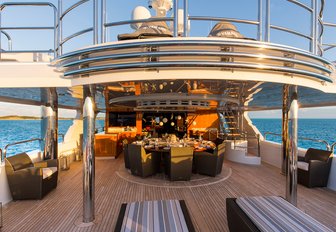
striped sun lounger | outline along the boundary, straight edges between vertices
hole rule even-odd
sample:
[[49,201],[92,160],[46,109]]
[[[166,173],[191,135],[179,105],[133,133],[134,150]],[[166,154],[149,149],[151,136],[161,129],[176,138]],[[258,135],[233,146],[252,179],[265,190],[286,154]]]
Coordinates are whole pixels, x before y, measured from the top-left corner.
[[237,198],[236,201],[237,204],[251,220],[257,228],[261,231],[265,231],[269,232],[274,231],[278,231],[315,232],[331,232],[331,230],[305,213],[282,198],[277,196],[270,196],[266,197],[245,197]]
[[181,232],[195,231],[190,218],[185,202],[182,200],[160,200],[156,201],[152,201],[134,202],[126,204],[122,204],[118,218],[116,226],[115,231],[130,232],[136,231],[139,232],[168,232],[172,231]]

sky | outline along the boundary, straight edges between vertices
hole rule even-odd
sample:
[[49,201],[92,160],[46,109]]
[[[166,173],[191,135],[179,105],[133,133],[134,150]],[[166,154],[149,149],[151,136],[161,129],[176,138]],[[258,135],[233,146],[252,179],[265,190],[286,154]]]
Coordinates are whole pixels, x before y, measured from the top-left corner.
[[[255,20],[258,18],[257,5],[258,0],[213,0],[209,1],[199,0],[189,1],[189,15],[194,16],[207,16],[237,18]],[[305,34],[309,34],[309,24],[310,16],[304,11],[286,0],[273,0],[271,3],[271,23],[276,25],[290,28]],[[46,7],[40,8],[35,7],[25,8],[21,7],[11,8],[7,7],[2,14],[2,26],[53,26],[53,12],[51,8]],[[53,35],[52,31],[36,31],[32,34],[15,31],[10,31],[13,41],[13,49],[48,49],[53,48]],[[63,39],[73,33],[92,26],[92,2],[87,2],[64,17],[63,30]],[[138,5],[147,6],[147,0],[107,0],[107,14],[108,22],[130,20],[132,10]],[[309,49],[309,43],[305,40],[272,30],[271,33],[271,41],[275,43],[279,43],[304,49]],[[13,105],[4,103],[0,103],[0,115],[10,115],[14,114],[25,115],[39,114],[39,107],[27,107],[20,105]],[[305,109],[300,111],[301,117],[314,118],[336,118],[336,107],[325,107],[320,109]],[[192,21],[190,35],[193,36],[206,36],[214,25],[214,22]],[[92,33],[88,33],[70,41],[64,47],[65,52],[92,44]],[[326,4],[324,14],[324,21],[336,23],[336,18],[335,14],[336,4],[336,0],[326,0]],[[108,30],[108,37],[109,41],[115,41],[118,34],[131,32],[129,25],[110,28]],[[247,37],[256,38],[257,30],[256,26],[246,26],[242,24],[236,24],[240,32]],[[281,117],[280,111],[269,111],[267,112],[254,112],[250,114],[252,117],[259,118],[265,117],[274,118]],[[326,28],[323,40],[325,42],[333,43],[336,36],[336,32]],[[324,56],[333,61],[336,60],[336,48],[326,53]],[[67,8],[79,0],[63,0],[63,10]],[[16,0],[8,1],[0,0],[0,3],[9,2],[30,2],[35,0]],[[6,49],[7,43],[6,38],[2,35],[1,40],[4,49]],[[312,0],[300,0],[300,2],[309,5]],[[65,116],[72,116],[73,112],[64,111]],[[56,7],[58,0],[50,0]],[[184,3],[180,0],[180,9]],[[151,14],[155,15],[152,9]]]

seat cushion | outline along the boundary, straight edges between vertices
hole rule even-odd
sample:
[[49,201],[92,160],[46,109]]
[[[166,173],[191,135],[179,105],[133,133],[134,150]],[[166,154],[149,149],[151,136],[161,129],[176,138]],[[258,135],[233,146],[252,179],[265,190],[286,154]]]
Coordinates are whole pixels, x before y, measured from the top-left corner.
[[43,179],[47,178],[49,177],[57,171],[57,167],[47,167],[49,168],[44,168],[42,169],[43,175]]
[[239,206],[246,214],[257,227],[261,231],[265,231],[269,232],[274,231],[291,231],[304,232],[308,231],[315,232],[319,232],[326,231],[331,232],[331,230],[316,220],[288,202],[282,198],[277,196],[269,196],[267,197],[247,197],[237,198],[236,202]]
[[297,164],[298,168],[303,170],[308,171],[309,167],[309,163],[301,161],[298,161]]

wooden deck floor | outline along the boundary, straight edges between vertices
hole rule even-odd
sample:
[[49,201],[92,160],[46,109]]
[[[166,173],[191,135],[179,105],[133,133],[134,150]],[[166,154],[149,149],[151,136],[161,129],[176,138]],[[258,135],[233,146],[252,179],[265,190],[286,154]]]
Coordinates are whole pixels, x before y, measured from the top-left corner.
[[[267,165],[263,165],[258,167],[242,165],[225,161],[224,166],[232,170],[231,176],[223,181],[214,184],[197,187],[168,188],[145,185],[130,182],[120,177],[117,172],[123,165],[122,157],[115,160],[96,160],[96,205],[97,223],[91,227],[81,228],[75,225],[76,220],[82,216],[82,163],[72,163],[70,170],[61,172],[59,185],[56,190],[47,195],[43,200],[31,201],[22,201],[12,202],[6,205],[3,210],[3,231],[44,231],[113,231],[121,203],[143,200],[170,199],[184,199],[186,203],[197,231],[228,231],[226,219],[225,198],[252,195],[277,195],[284,196],[285,188],[285,177],[279,174],[279,170]],[[321,188],[311,189],[299,186],[298,191],[298,207],[327,226],[336,231],[336,192]]]

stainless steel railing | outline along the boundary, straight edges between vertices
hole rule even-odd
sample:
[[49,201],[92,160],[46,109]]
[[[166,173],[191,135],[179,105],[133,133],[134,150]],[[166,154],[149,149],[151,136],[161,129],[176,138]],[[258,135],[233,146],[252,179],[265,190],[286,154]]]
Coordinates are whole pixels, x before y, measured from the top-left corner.
[[[299,7],[308,12],[311,16],[310,32],[306,34],[298,32],[295,30],[277,25],[271,24],[271,0],[266,0],[266,6],[264,6],[263,0],[256,0],[257,4],[258,4],[257,11],[258,16],[256,20],[252,20],[220,17],[202,16],[189,16],[189,7],[188,0],[183,0],[183,5],[184,15],[183,19],[184,23],[184,30],[183,35],[184,37],[188,36],[187,31],[188,21],[225,21],[252,25],[258,27],[256,38],[256,40],[270,42],[271,40],[271,30],[276,30],[285,32],[307,39],[310,43],[310,52],[321,55],[322,51],[321,46],[323,27],[322,20],[323,14],[324,0],[312,0],[311,5],[309,6],[296,0],[286,0],[289,2]],[[174,0],[174,17],[165,17],[156,19],[132,20],[113,22],[106,22],[106,0],[101,0],[102,21],[101,30],[102,43],[106,42],[106,35],[107,29],[111,27],[141,22],[162,21],[174,21],[174,36],[178,36],[177,28],[178,16],[177,12],[178,0]]]
[[331,146],[331,151],[335,152],[336,142],[334,142]]
[[[57,57],[63,54],[63,45],[74,38],[92,32],[92,44],[104,43],[107,42],[107,29],[112,27],[117,26],[141,22],[160,21],[172,21],[174,24],[173,31],[174,37],[178,36],[178,23],[179,18],[178,14],[179,4],[179,0],[174,0],[174,17],[167,17],[154,19],[136,20],[130,20],[115,22],[107,22],[107,8],[106,0],[80,0],[63,11],[63,0],[58,0],[58,10],[51,2],[11,2],[0,4],[0,35],[4,34],[7,38],[11,37],[3,30],[54,30],[54,48],[49,50],[37,51],[34,52],[54,52]],[[303,38],[309,41],[310,45],[309,51],[314,54],[321,55],[323,51],[335,47],[335,44],[323,44],[328,47],[322,50],[322,42],[323,26],[329,26],[336,27],[336,24],[328,23],[323,23],[322,19],[323,15],[324,0],[311,0],[311,4],[308,5],[296,0],[288,0],[286,1],[297,6],[306,11],[310,14],[311,18],[310,28],[308,33],[300,33],[295,30],[278,25],[271,24],[271,18],[272,14],[271,7],[271,0],[255,0],[257,5],[257,19],[253,20],[221,17],[201,16],[189,16],[189,0],[183,0],[182,8],[185,12],[183,17],[184,25],[184,29],[182,35],[188,37],[188,21],[223,21],[232,22],[257,26],[256,40],[270,42],[271,40],[271,31],[274,30],[286,32]],[[1,14],[4,9],[10,6],[48,6],[52,8],[54,13],[54,22],[53,26],[47,27],[2,27],[1,22]],[[63,20],[69,13],[88,2],[92,2],[93,18],[91,27],[75,32],[63,39]],[[110,4],[117,8],[119,4]],[[100,36],[97,32],[101,32]],[[10,39],[10,45],[12,40]],[[99,5],[101,6],[99,10]],[[99,19],[99,14],[101,18]],[[33,49],[29,51],[34,51]]]
[[260,134],[248,134],[245,132],[242,133],[244,139],[247,140],[251,140],[256,139],[257,143],[257,146],[248,146],[247,149],[252,149],[257,150],[257,154],[259,158],[260,156]]
[[[58,40],[59,42],[57,47],[58,55],[62,55],[63,53],[63,45],[70,40],[84,34],[91,32],[93,32],[93,44],[97,44],[98,42],[98,0],[85,0],[81,0],[75,3],[63,11],[63,0],[58,0],[58,11],[59,13],[58,18],[59,22],[58,33]],[[63,21],[64,17],[74,10],[78,8],[84,4],[85,3],[89,2],[91,1],[93,4],[93,26],[76,32],[71,34],[65,38],[63,38]]]
[[[331,151],[332,148],[329,143],[325,140],[319,139],[315,139],[304,137],[298,137],[299,140],[303,140],[312,141],[325,144],[326,148],[326,150]],[[267,135],[282,136],[282,134],[280,134],[269,132],[265,132],[264,135],[265,140],[267,139]]]
[[41,142],[43,140],[39,138],[32,138],[32,139],[20,141],[8,144],[5,146],[1,157],[1,161],[3,161],[6,157],[8,148],[19,144],[29,143],[30,142],[37,141]]
[[[11,51],[12,49],[12,39],[10,35],[6,32],[5,31],[1,31],[2,34],[5,35],[6,39],[7,37],[8,43],[8,51]],[[1,46],[0,48],[1,51]],[[0,44],[1,45],[1,41]]]
[[[12,52],[12,39],[9,34],[4,31],[18,30],[22,31],[23,30],[53,30],[54,32],[54,45],[52,49],[46,50],[37,50],[33,49],[29,50],[25,50],[15,51],[16,52],[31,52],[48,53],[52,53],[52,51],[56,57],[56,50],[57,46],[59,43],[57,40],[58,15],[58,14],[56,6],[49,2],[6,2],[1,4],[0,5],[0,37],[2,33],[3,34],[7,37],[8,41],[8,52]],[[54,26],[29,26],[31,27],[25,26],[3,27],[1,23],[1,17],[4,10],[5,9],[9,7],[17,7],[20,6],[41,7],[48,7],[52,8],[54,16],[53,25]],[[0,53],[4,53],[7,52],[2,49],[1,40],[1,36],[0,39]]]

